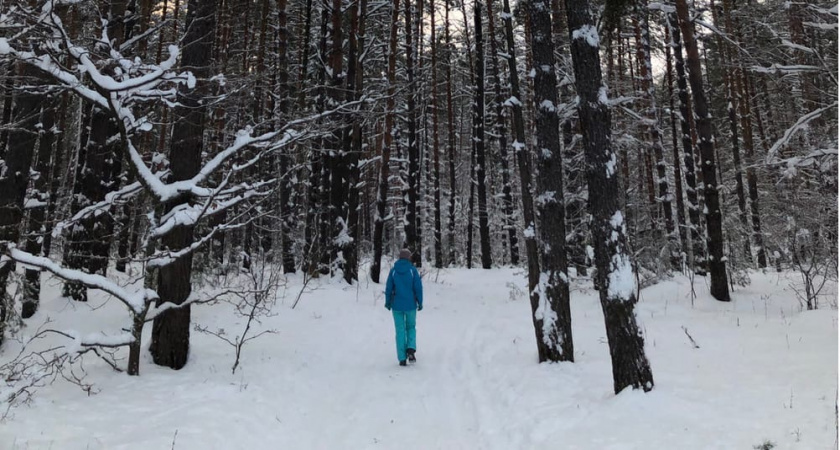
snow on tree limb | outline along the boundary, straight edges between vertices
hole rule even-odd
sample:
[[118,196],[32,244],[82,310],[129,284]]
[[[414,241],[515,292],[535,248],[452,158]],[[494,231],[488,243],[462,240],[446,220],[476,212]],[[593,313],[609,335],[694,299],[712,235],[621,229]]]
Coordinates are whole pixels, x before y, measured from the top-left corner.
[[121,189],[107,193],[105,199],[98,203],[86,207],[80,210],[72,218],[56,223],[51,234],[55,237],[59,236],[63,230],[69,226],[78,222],[92,214],[96,214],[97,212],[106,210],[112,207],[116,201],[123,200],[132,197],[141,191],[141,186],[139,182],[135,182],[121,188]]
[[13,244],[8,244],[6,251],[6,256],[14,261],[48,271],[65,280],[78,282],[90,288],[97,289],[107,293],[121,301],[135,313],[140,314],[145,308],[147,302],[157,299],[157,295],[154,291],[147,289],[140,292],[131,293],[111,280],[101,275],[86,273],[82,271],[63,267],[48,258],[36,256],[18,249]]
[[838,102],[836,101],[831,104],[813,111],[800,117],[794,125],[787,129],[782,137],[774,143],[772,147],[768,151],[765,160],[766,164],[773,164],[776,160],[776,156],[783,145],[787,145],[796,133],[801,130],[805,129],[808,123],[819,117],[825,112],[838,107]]
[[36,55],[32,52],[23,51],[19,51],[11,47],[6,38],[0,38],[0,55],[5,55],[10,56],[32,65],[51,76],[57,81],[76,92],[80,96],[104,108],[108,108],[108,103],[107,99],[96,91],[84,86],[80,80],[73,74],[61,68],[61,66],[54,62],[50,55]]
[[213,302],[225,296],[241,292],[233,289],[224,289],[208,294],[202,294],[198,292],[192,292],[188,298],[183,302],[178,304],[168,301],[156,306],[152,306],[147,313],[145,320],[146,323],[151,322],[157,317],[169,310],[182,308],[194,304],[201,304]]
[[756,73],[777,74],[793,74],[807,72],[816,72],[824,70],[823,68],[811,65],[793,65],[773,64],[767,67],[761,66],[753,66],[750,70]]

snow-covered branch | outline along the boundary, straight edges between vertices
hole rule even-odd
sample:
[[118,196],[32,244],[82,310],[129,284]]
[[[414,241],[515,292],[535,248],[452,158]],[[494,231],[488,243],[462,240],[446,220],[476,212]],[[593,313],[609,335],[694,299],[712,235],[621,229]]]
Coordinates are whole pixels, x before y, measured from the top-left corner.
[[767,164],[773,164],[779,151],[783,146],[788,144],[795,134],[799,131],[805,129],[808,123],[819,117],[825,112],[838,107],[838,102],[836,101],[829,105],[811,112],[800,117],[794,125],[787,129],[782,137],[774,143],[772,147],[768,151],[765,160]]
[[157,317],[169,310],[182,308],[190,305],[211,303],[239,291],[232,289],[222,289],[224,290],[217,291],[207,294],[202,295],[196,292],[192,292],[190,296],[183,302],[179,304],[167,301],[160,305],[151,307],[146,316],[145,321],[146,323],[151,322]]
[[147,303],[156,299],[157,295],[154,291],[147,289],[137,293],[129,292],[111,280],[103,276],[95,274],[89,274],[79,270],[62,267],[50,259],[33,255],[9,245],[6,250],[6,256],[14,261],[48,271],[65,280],[80,283],[86,287],[100,290],[109,294],[121,301],[135,313],[139,314],[143,312]]
[[118,190],[107,193],[105,199],[102,201],[84,208],[79,211],[71,218],[57,223],[54,228],[52,234],[54,237],[60,235],[63,230],[87,217],[100,211],[105,211],[112,207],[117,201],[124,200],[132,197],[140,192],[142,187],[139,182],[134,182]]
[[824,70],[820,67],[811,65],[793,65],[773,64],[767,67],[757,66],[751,67],[751,71],[758,73],[775,74],[792,74],[808,72],[816,72]]

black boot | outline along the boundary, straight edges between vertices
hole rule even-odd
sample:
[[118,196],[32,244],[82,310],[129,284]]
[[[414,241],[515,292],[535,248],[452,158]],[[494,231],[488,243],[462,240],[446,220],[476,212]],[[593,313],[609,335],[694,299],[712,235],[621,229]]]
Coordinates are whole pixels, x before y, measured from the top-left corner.
[[407,364],[406,360],[401,360],[399,363],[400,366],[407,366]]
[[411,348],[409,348],[408,350],[407,348],[408,361],[414,363],[416,362],[416,358],[415,354],[416,350]]

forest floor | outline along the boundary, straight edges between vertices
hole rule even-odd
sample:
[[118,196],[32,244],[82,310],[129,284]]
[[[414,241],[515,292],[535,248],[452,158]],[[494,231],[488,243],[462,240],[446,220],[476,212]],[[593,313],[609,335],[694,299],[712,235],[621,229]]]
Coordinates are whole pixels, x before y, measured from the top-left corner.
[[[829,286],[819,311],[803,311],[791,286],[800,283],[795,273],[751,273],[752,284],[734,291],[731,304],[713,301],[703,278],[695,279],[696,298],[692,301],[690,281],[682,275],[643,290],[637,310],[656,384],[652,393],[627,390],[615,396],[601,306],[589,280],[576,279],[572,295],[575,363],[538,364],[523,270],[507,268],[490,270],[472,269],[424,270],[425,309],[418,314],[418,364],[398,367],[391,314],[383,308],[382,286],[365,281],[351,287],[338,280],[311,280],[293,310],[304,281],[293,275],[278,292],[273,312],[250,331],[277,330],[245,344],[239,369],[231,375],[235,350],[216,337],[193,330],[189,364],[178,372],[155,366],[144,350],[139,378],[116,372],[99,359],[85,357],[85,381],[94,384],[93,396],[62,380],[39,389],[31,404],[15,408],[0,429],[0,449],[136,449],[141,450],[272,449],[753,449],[768,441],[778,449],[836,449],[836,400],[838,384],[838,323],[836,286]],[[24,333],[50,318],[53,327],[86,333],[118,329],[127,321],[123,306],[96,293],[86,305],[60,298],[58,282],[50,278],[42,307]],[[223,304],[193,306],[193,322],[212,330],[223,328],[229,338],[241,333],[245,322]],[[18,353],[19,343],[9,341],[0,357],[2,363]]]

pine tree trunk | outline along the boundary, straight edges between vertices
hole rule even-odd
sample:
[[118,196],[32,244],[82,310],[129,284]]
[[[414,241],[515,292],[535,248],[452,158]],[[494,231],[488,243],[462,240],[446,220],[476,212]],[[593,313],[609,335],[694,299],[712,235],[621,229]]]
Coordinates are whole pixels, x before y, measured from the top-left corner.
[[528,270],[528,289],[531,308],[531,317],[533,322],[538,351],[541,358],[546,354],[542,328],[535,317],[540,305],[540,293],[538,287],[540,276],[540,265],[536,237],[536,225],[532,192],[532,171],[525,133],[525,123],[522,104],[518,70],[516,59],[516,51],[509,0],[503,0],[503,17],[507,47],[508,74],[510,78],[511,100],[509,104],[512,111],[514,138],[512,145],[513,153],[518,165],[520,181],[522,208],[525,229],[523,234],[525,239],[525,246]]
[[[310,197],[310,210],[313,215],[315,231],[310,253],[312,273],[327,275],[330,271],[330,247],[329,242],[331,217],[330,204],[331,187],[330,180],[332,158],[328,158],[327,150],[331,144],[328,138],[319,136],[313,146]],[[319,113],[327,109],[326,100],[329,93],[327,89],[327,71],[330,60],[330,51],[328,47],[330,28],[330,3],[321,4],[321,20],[320,29],[318,83],[316,93],[316,108]]]
[[437,26],[435,18],[435,5],[434,0],[430,0],[429,6],[430,10],[431,60],[431,75],[432,91],[431,98],[432,132],[433,172],[434,232],[434,246],[435,260],[434,264],[436,268],[443,268],[443,263],[441,204],[440,179],[441,174],[440,167],[439,111],[440,102],[438,96],[437,54],[438,50],[436,35]]
[[[347,177],[347,190],[348,194],[343,212],[346,219],[346,230],[347,238],[342,248],[344,262],[342,268],[345,281],[352,284],[353,280],[358,280],[358,228],[359,216],[358,209],[360,193],[358,187],[360,172],[358,163],[362,150],[362,130],[361,117],[362,109],[360,105],[359,110],[349,118],[351,124],[345,131],[344,142]],[[364,50],[364,19],[367,0],[361,0],[351,5],[349,39],[347,83],[347,102],[353,102],[359,99],[362,88],[363,76],[362,57]]]
[[[566,245],[569,264],[574,265],[577,275],[587,275],[586,230],[586,191],[584,175],[581,170],[583,157],[582,151],[574,138],[578,127],[576,117],[568,114],[562,121],[561,125],[563,145],[563,158],[566,230],[567,236]],[[575,97],[570,76],[564,75],[569,68],[568,33],[565,11],[565,0],[552,0],[552,19],[554,48],[558,77],[559,104],[569,104]]]
[[481,0],[476,0],[474,7],[474,26],[476,51],[475,78],[476,87],[474,105],[474,136],[476,160],[476,176],[478,195],[478,208],[479,230],[482,268],[490,270],[492,263],[492,258],[490,246],[490,235],[487,205],[486,170],[485,139],[485,104],[484,97],[485,93],[484,80],[485,71],[483,42],[484,38],[482,29],[481,8]]
[[[86,147],[84,160],[80,159],[78,164],[83,164],[80,176],[76,181],[74,200],[78,203],[74,209],[78,210],[104,200],[107,194],[120,185],[121,153],[119,141],[113,138],[120,132],[113,111],[95,106],[91,116],[89,140],[81,143]],[[113,239],[114,221],[111,213],[87,216],[74,227],[68,240],[69,256],[65,263],[69,268],[82,269],[89,273],[105,275],[110,257],[110,245]],[[111,1],[107,17],[106,29],[113,46],[118,49],[125,35],[125,25],[123,21],[125,16],[126,4],[125,0]],[[87,301],[87,289],[79,283],[67,282],[64,286],[64,296],[72,298],[77,301]]]
[[[417,0],[413,16],[416,40],[415,97],[417,114],[421,117],[417,120],[416,138],[418,142],[417,149],[417,164],[418,170],[416,178],[417,202],[417,208],[415,219],[416,247],[421,254],[422,262],[423,240],[423,234],[428,215],[427,210],[428,201],[425,192],[430,180],[429,166],[426,162],[429,153],[428,144],[427,104],[426,81],[427,74],[424,68],[425,62],[424,51],[426,38],[424,33],[425,15],[424,0]],[[426,183],[421,182],[425,176]],[[427,255],[428,260],[432,255]]]
[[[296,269],[295,263],[293,230],[295,229],[295,217],[296,209],[293,197],[295,186],[294,178],[290,172],[290,167],[292,160],[291,149],[279,155],[280,176],[283,177],[280,188],[280,203],[281,221],[280,225],[281,257],[284,274],[295,273]],[[287,0],[277,0],[277,53],[276,68],[278,79],[280,121],[288,121],[289,105],[292,100],[288,66],[289,62],[288,51],[289,38],[288,23]]]
[[721,301],[730,301],[725,261],[723,257],[723,241],[722,216],[719,203],[714,142],[712,131],[711,117],[704,92],[701,63],[692,25],[689,20],[689,11],[685,0],[676,0],[677,13],[686,48],[686,61],[694,102],[694,109],[700,152],[706,210],[707,244],[709,255],[708,265],[711,279],[710,288],[712,296]]
[[508,147],[507,130],[505,122],[504,103],[498,59],[499,52],[496,38],[495,19],[491,1],[487,1],[488,33],[490,46],[491,64],[496,109],[495,114],[495,131],[499,145],[499,157],[501,164],[502,186],[502,199],[503,225],[507,233],[510,255],[510,263],[516,267],[519,263],[519,252],[517,235],[514,223],[514,205],[510,180],[510,172],[508,158]]
[[456,247],[455,228],[456,220],[455,216],[457,189],[456,178],[456,142],[454,109],[453,105],[452,78],[452,58],[453,48],[450,31],[450,2],[445,1],[445,41],[447,50],[446,75],[447,117],[448,124],[447,141],[447,152],[449,179],[449,189],[448,222],[447,227],[449,247],[448,258],[448,264],[454,265],[456,261]]
[[[58,102],[56,96],[52,95],[43,99],[44,104],[41,111],[37,158],[34,169],[37,174],[34,178],[33,188],[27,197],[29,204],[26,208],[29,214],[28,228],[24,250],[30,254],[43,256],[43,240],[47,215],[47,207],[49,203],[49,179],[50,160],[54,153],[55,133],[53,129],[55,124],[55,110]],[[37,311],[40,294],[40,270],[27,268],[25,272],[21,314],[21,318],[29,318]]]
[[[73,108],[79,98],[69,93],[63,93],[61,97],[58,115],[58,127],[59,133],[57,137],[50,168],[49,183],[49,201],[44,228],[42,250],[43,255],[49,257],[52,247],[52,232],[57,219],[57,210],[65,198],[60,190],[63,178],[70,170],[70,153],[72,153],[72,147],[69,135],[74,134],[69,124],[74,122],[77,118],[69,117],[72,111],[79,112],[79,108]],[[74,129],[78,133],[78,126]]]
[[539,236],[542,244],[541,249],[542,271],[540,275],[540,302],[532,307],[534,325],[538,332],[539,361],[574,361],[571,321],[568,267],[566,248],[565,206],[563,186],[563,166],[559,117],[557,113],[558,93],[554,49],[552,34],[551,16],[545,13],[550,10],[550,0],[532,0],[527,8],[532,30],[531,46],[533,57],[533,79],[535,111],[535,142],[539,168],[537,183],[537,207],[539,211]]
[[[688,254],[690,249],[686,225],[685,209],[679,141],[676,123],[677,121],[677,112],[675,108],[672,52],[673,42],[671,41],[665,46],[666,54],[666,75],[668,87],[669,108],[670,114],[669,113],[672,135],[673,165],[673,172],[675,188],[677,225],[680,249],[682,249],[681,257]],[[670,40],[670,33],[668,39]]]
[[387,66],[388,94],[386,101],[386,108],[385,127],[383,135],[384,142],[380,167],[376,205],[376,214],[374,224],[374,235],[373,239],[374,249],[374,255],[370,270],[372,282],[380,283],[381,261],[383,250],[383,239],[389,182],[389,167],[393,143],[395,107],[396,75],[397,38],[399,11],[399,0],[393,0],[391,15],[391,23]]
[[[30,91],[21,90],[15,93],[13,106],[10,117],[11,123],[18,124],[9,133],[8,146],[2,158],[5,169],[0,177],[0,242],[4,254],[10,245],[15,245],[18,241],[25,197],[30,177],[30,170],[38,135],[34,131],[39,118],[38,113],[42,99],[39,95]],[[10,260],[0,262],[0,345],[4,341],[7,316],[12,306],[7,290],[8,279],[15,266]],[[21,62],[18,66],[16,72],[27,80],[35,79],[39,75],[36,69]]]
[[[474,223],[475,201],[475,188],[476,184],[475,163],[475,139],[471,139],[471,144],[469,166],[469,183],[470,187],[469,192],[467,220],[467,239],[465,256],[466,260],[466,268],[472,269],[474,238]],[[472,135],[475,136],[475,128],[473,126]]]
[[667,16],[669,32],[671,38],[677,78],[679,105],[680,128],[682,133],[683,159],[685,167],[686,197],[688,204],[688,212],[690,227],[690,246],[693,258],[692,264],[696,273],[704,276],[706,272],[706,254],[701,231],[700,210],[698,191],[702,189],[702,183],[698,187],[696,176],[693,134],[688,87],[682,50],[682,40],[677,16],[675,12],[668,12]]
[[405,52],[407,83],[407,108],[406,112],[408,129],[408,152],[407,195],[408,201],[406,206],[405,229],[406,242],[404,246],[412,252],[412,262],[419,268],[422,264],[422,253],[419,244],[418,221],[418,200],[420,188],[419,146],[417,128],[417,82],[415,74],[415,59],[416,51],[412,32],[415,26],[412,20],[412,14],[413,6],[410,0],[405,1],[405,30],[406,48]]
[[[319,136],[313,142],[309,149],[308,158],[308,179],[306,195],[306,211],[304,229],[304,255],[303,270],[310,275],[315,275],[319,270],[322,248],[321,242],[322,226],[321,198],[326,191],[322,193],[321,176],[324,157],[323,152],[319,151],[322,145],[322,140]],[[318,64],[316,72],[317,78],[316,100],[315,104],[317,112],[324,112],[324,85],[326,74],[323,62],[326,57],[326,25],[328,18],[325,7],[320,6],[321,22],[318,37]],[[307,0],[305,14],[305,30],[302,43],[303,49],[302,58],[299,62],[301,72],[298,84],[298,108],[304,110],[306,106],[306,92],[304,88],[308,74],[310,29],[312,17],[312,0]]]
[[3,85],[3,103],[2,116],[0,116],[0,141],[0,158],[3,158],[7,149],[8,139],[10,131],[8,126],[11,122],[12,107],[14,98],[13,95],[15,64],[14,62],[9,62],[4,71],[6,75]]
[[[738,94],[739,100],[741,127],[747,163],[746,173],[747,177],[748,192],[750,200],[750,214],[752,229],[752,238],[756,249],[758,266],[763,269],[767,267],[767,259],[761,225],[756,171],[754,164],[755,145],[753,138],[752,113],[750,85],[751,81],[742,59],[734,75],[740,80]],[[727,30],[733,30],[738,42],[743,42],[741,30],[737,23],[733,24],[730,1],[724,0],[724,8],[726,16]],[[760,117],[756,117],[760,126]]]
[[[349,193],[347,188],[348,172],[346,156],[342,150],[342,136],[345,131],[346,127],[342,126],[334,126],[334,131],[326,137],[327,167],[329,174],[329,184],[330,194],[328,198],[329,212],[329,262],[331,271],[335,269],[343,269],[343,256],[339,259],[339,253],[343,254],[343,240],[340,235],[345,231],[346,224],[344,214],[344,207]],[[345,84],[343,45],[344,38],[342,20],[342,0],[332,0],[329,11],[330,23],[328,40],[330,45],[327,62],[330,72],[328,95],[328,109],[336,108],[343,100],[341,95]],[[346,122],[346,118],[342,117],[337,120]]]
[[589,189],[589,204],[592,217],[592,231],[597,271],[596,281],[604,314],[613,371],[614,389],[616,394],[628,387],[650,391],[653,387],[653,377],[644,349],[644,341],[634,313],[636,298],[635,273],[628,250],[625,225],[618,201],[619,195],[617,158],[610,142],[611,116],[606,96],[606,87],[602,82],[597,29],[590,15],[589,0],[567,0],[566,6],[571,40],[571,48],[577,91],[580,98],[578,109],[587,164],[587,174]]
[[652,78],[651,53],[647,1],[636,4],[636,15],[638,19],[637,37],[641,37],[638,47],[637,53],[639,57],[641,90],[646,110],[644,114],[650,141],[648,156],[651,152],[655,159],[658,190],[656,201],[661,204],[667,243],[670,250],[672,268],[679,269],[680,263],[680,252],[674,227],[673,214],[666,171],[666,164],[663,154],[662,139],[656,102],[655,88]]
[[[195,176],[200,168],[207,111],[202,101],[202,96],[207,94],[208,84],[207,79],[211,74],[209,63],[211,59],[215,22],[216,0],[188,0],[186,43],[181,62],[182,67],[191,71],[197,78],[196,90],[190,92],[184,89],[178,93],[179,106],[175,108],[170,159],[170,165],[173,181],[186,180]],[[177,369],[182,368],[187,362],[189,351],[190,317],[190,305],[168,310],[154,319],[150,351],[156,364]],[[192,254],[190,253],[159,269],[157,291],[159,295],[158,306],[165,302],[181,305],[191,294],[191,274]],[[161,239],[162,248],[175,251],[188,247],[193,241],[193,228],[188,226],[178,226]],[[169,211],[183,204],[183,200],[164,205],[165,210]]]
[[[716,42],[721,51],[723,63],[723,74],[727,95],[727,116],[730,128],[730,138],[732,145],[732,155],[735,172],[736,190],[736,195],[738,207],[738,216],[741,226],[741,233],[734,233],[736,237],[742,237],[748,228],[748,224],[746,208],[746,198],[744,185],[739,136],[739,123],[738,110],[742,101],[739,94],[739,82],[733,62],[732,50],[728,42],[724,43],[720,35],[716,35]],[[724,29],[717,13],[717,8],[712,0],[711,7],[714,24],[720,29]],[[745,258],[751,261],[751,252],[748,238],[743,240],[742,250]],[[731,26],[727,26],[726,32],[732,34]]]

